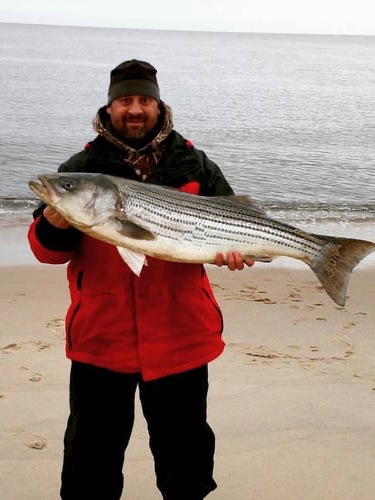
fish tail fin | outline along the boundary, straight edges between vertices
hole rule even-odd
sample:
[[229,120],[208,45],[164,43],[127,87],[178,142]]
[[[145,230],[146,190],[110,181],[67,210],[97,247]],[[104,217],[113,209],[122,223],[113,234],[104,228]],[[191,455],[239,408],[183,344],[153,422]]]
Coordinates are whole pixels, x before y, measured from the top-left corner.
[[375,250],[375,244],[368,241],[335,237],[315,235],[324,240],[328,243],[323,248],[321,255],[313,262],[308,263],[316,275],[323,287],[334,302],[341,306],[345,305],[347,289],[351,273],[355,266],[365,257],[370,253]]

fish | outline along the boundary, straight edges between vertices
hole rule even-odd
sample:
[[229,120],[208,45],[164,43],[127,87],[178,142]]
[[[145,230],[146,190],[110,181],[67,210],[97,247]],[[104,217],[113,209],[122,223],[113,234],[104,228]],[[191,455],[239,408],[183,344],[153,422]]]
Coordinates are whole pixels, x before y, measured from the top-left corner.
[[103,174],[79,173],[59,173],[38,176],[38,180],[30,180],[29,186],[36,196],[59,212],[70,224],[88,235],[116,246],[121,256],[135,274],[139,276],[149,256],[169,261],[207,264],[214,263],[217,253],[240,252],[244,259],[267,262],[281,256],[297,259],[307,264],[312,270],[331,299],[340,306],[345,306],[347,289],[352,270],[362,259],[375,250],[375,244],[369,241],[309,233],[298,228],[271,218],[248,196],[202,196],[186,193],[176,189]]

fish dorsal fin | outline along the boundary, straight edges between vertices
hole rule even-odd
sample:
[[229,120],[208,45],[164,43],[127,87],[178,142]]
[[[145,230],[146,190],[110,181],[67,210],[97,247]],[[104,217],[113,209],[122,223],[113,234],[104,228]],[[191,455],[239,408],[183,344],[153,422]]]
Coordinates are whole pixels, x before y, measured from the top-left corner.
[[229,205],[235,205],[249,208],[255,213],[259,215],[266,216],[266,212],[260,207],[256,203],[249,195],[228,195],[230,196],[225,196],[213,197],[222,203],[226,203]]
[[122,220],[121,218],[117,217],[117,232],[122,235],[136,240],[155,240],[155,235],[146,229],[130,221],[126,220]]
[[128,249],[124,247],[116,246],[117,249],[120,255],[123,260],[135,274],[139,277],[144,265],[148,265],[145,255]]
[[254,201],[249,195],[232,195],[225,197],[228,199],[236,203],[237,203],[254,208],[259,208]]

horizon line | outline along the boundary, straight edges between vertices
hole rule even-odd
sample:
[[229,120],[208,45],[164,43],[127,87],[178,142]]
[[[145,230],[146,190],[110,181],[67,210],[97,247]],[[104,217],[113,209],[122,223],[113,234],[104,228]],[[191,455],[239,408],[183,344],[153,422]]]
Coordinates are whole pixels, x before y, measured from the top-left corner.
[[340,33],[312,32],[299,32],[277,31],[272,31],[268,32],[264,31],[238,31],[209,29],[182,29],[160,28],[144,28],[120,26],[104,26],[73,24],[58,24],[46,22],[38,22],[40,23],[17,21],[0,21],[0,24],[15,24],[33,26],[44,26],[55,27],[76,28],[99,29],[111,29],[145,31],[162,31],[181,32],[204,33],[217,33],[240,34],[269,35],[284,35],[307,36],[336,36],[359,37],[374,37],[375,34]]

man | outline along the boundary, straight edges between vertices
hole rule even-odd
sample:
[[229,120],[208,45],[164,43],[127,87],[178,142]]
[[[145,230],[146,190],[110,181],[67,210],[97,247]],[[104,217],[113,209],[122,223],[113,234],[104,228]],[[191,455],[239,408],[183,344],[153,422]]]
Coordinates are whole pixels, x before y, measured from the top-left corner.
[[[151,257],[138,279],[121,259],[115,247],[87,236],[73,227],[51,207],[43,205],[36,210],[29,234],[29,243],[36,257],[42,262],[54,264],[69,263],[67,271],[71,297],[71,302],[66,319],[66,354],[72,361],[70,384],[70,413],[64,440],[64,460],[62,474],[61,497],[65,500],[119,500],[123,487],[122,467],[134,420],[134,396],[137,388],[148,427],[158,486],[165,500],[201,500],[217,487],[213,477],[214,435],[206,420],[208,381],[207,364],[223,352],[221,314],[202,265],[166,262]],[[171,110],[160,98],[155,68],[146,62],[131,59],[121,64],[111,71],[107,105],[99,109],[93,124],[98,136],[81,151],[60,166],[59,172],[99,172],[177,188],[194,194],[209,195],[232,195],[233,191],[217,166],[173,129]],[[240,254],[233,252],[224,258],[222,254],[217,255],[216,264],[220,266],[225,262],[231,270],[243,269],[244,263]]]

